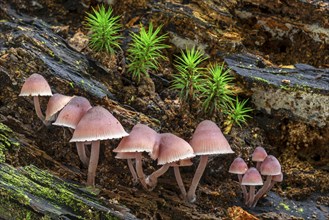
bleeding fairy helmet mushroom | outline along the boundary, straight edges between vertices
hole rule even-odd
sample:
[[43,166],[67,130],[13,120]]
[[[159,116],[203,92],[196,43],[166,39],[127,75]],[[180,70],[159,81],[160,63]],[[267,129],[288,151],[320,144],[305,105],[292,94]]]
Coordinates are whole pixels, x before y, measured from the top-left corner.
[[242,189],[245,202],[247,201],[248,197],[247,191],[245,186],[241,184],[243,175],[248,170],[248,166],[245,162],[241,157],[237,157],[232,163],[230,166],[229,171],[229,173],[237,174],[238,175],[239,183]]
[[263,182],[261,176],[259,172],[256,168],[252,167],[247,170],[242,179],[241,185],[250,186],[249,194],[248,196],[248,200],[246,204],[247,205],[250,207],[252,204],[254,200],[255,196],[255,186],[259,185],[263,185]]
[[41,110],[39,99],[39,96],[52,96],[51,88],[45,78],[39,74],[35,73],[26,79],[21,89],[19,96],[33,96],[35,110],[38,117],[44,122],[45,117],[44,116]]
[[204,120],[199,124],[195,130],[190,143],[193,148],[195,155],[199,155],[201,156],[199,164],[192,181],[191,185],[187,194],[187,198],[189,202],[194,202],[196,199],[195,191],[207,164],[208,158],[209,155],[222,154],[234,153],[231,148],[229,144],[218,126],[213,122],[209,120]]
[[267,154],[264,148],[259,146],[260,147],[256,147],[252,155],[252,161],[256,162],[256,168],[259,172],[261,164],[268,155]]
[[133,183],[136,184],[139,182],[138,177],[136,173],[135,169],[133,165],[133,159],[135,159],[138,155],[140,153],[134,152],[118,152],[116,156],[114,157],[117,159],[126,159],[128,164],[128,167],[132,175],[133,179]]
[[87,185],[91,186],[95,186],[95,181],[96,171],[98,163],[100,146],[100,140],[119,138],[126,136],[128,136],[128,134],[124,129],[120,123],[109,111],[99,105],[88,110],[83,116],[76,127],[70,142],[91,142],[92,144],[88,170],[88,174]]
[[61,109],[65,107],[65,105],[69,103],[69,101],[73,98],[72,96],[68,96],[56,93],[51,97],[50,98],[48,102],[45,114],[45,121],[48,122],[55,120],[55,116]]
[[[62,109],[53,125],[60,126],[68,127],[71,129],[75,129],[77,125],[85,113],[92,107],[90,103],[85,97],[79,96],[75,96],[69,101],[63,109]],[[85,146],[83,142],[77,142],[76,145],[78,154],[81,161],[85,167],[88,167],[89,162],[89,158],[87,157],[86,152]]]
[[148,188],[145,182],[145,177],[142,166],[142,152],[147,152],[153,160],[158,157],[158,151],[160,139],[159,134],[151,128],[146,125],[140,124],[136,124],[132,129],[129,136],[123,138],[120,142],[118,146],[112,152],[138,152],[136,159],[136,171],[140,181],[142,185],[145,189],[149,189]]
[[[260,172],[262,175],[267,176],[263,186],[257,193],[255,197],[255,201],[257,202],[268,190],[271,184],[272,177],[281,174],[281,166],[277,158],[272,155],[268,155],[262,163],[260,167]],[[257,203],[253,204],[256,205],[256,204]]]
[[[173,134],[169,133],[162,133],[164,134],[160,134],[160,138],[159,153],[157,160],[158,160],[158,165],[162,165],[162,167],[154,172],[146,178],[146,182],[151,188],[152,190],[157,184],[157,179],[166,172],[173,162],[176,162],[182,160],[188,159],[194,157],[193,149],[188,142],[187,142],[183,139]],[[176,179],[178,183],[181,180],[177,179]]]
[[62,109],[53,125],[68,127],[74,129],[76,127],[80,120],[87,111],[92,107],[89,101],[85,97],[79,96],[75,96],[68,102],[66,106]]

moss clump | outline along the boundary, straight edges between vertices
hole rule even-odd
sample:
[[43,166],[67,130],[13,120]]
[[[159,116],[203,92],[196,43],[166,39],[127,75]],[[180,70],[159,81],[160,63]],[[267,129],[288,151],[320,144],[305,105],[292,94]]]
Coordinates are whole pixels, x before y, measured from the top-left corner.
[[[41,170],[34,166],[30,166],[22,168],[16,169],[4,163],[0,164],[0,204],[10,201],[15,201],[16,204],[20,204],[19,209],[23,208],[23,210],[30,208],[43,211],[38,214],[44,214],[52,218],[56,218],[60,216],[70,216],[76,219],[118,219],[111,215],[112,210],[102,205],[93,195],[80,190],[78,185],[67,183],[45,171]],[[26,217],[22,213],[23,217],[15,219],[22,219]],[[0,211],[0,217],[3,217],[1,213]]]
[[5,152],[9,149],[19,147],[20,144],[19,143],[14,137],[13,131],[7,126],[5,124],[1,123],[0,124],[0,163],[6,162],[5,161]]

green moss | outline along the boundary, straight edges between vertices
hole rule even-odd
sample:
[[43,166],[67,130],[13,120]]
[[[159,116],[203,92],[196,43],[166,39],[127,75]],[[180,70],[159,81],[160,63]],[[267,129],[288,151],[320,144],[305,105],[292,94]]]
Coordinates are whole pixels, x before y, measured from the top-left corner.
[[14,137],[13,131],[7,126],[5,124],[1,123],[0,124],[0,163],[6,162],[5,161],[5,152],[9,149],[15,148],[19,147],[20,144],[19,143]]
[[90,194],[79,190],[78,185],[68,183],[56,177],[45,171],[39,169],[34,166],[30,166],[18,169],[18,170],[6,164],[0,164],[0,197],[15,201],[19,204],[26,206],[30,205],[36,207],[41,206],[46,213],[50,213],[53,218],[64,213],[69,213],[77,218],[86,219],[101,219],[105,216],[111,217],[113,220],[113,216],[107,214],[106,212],[107,208],[103,206]]

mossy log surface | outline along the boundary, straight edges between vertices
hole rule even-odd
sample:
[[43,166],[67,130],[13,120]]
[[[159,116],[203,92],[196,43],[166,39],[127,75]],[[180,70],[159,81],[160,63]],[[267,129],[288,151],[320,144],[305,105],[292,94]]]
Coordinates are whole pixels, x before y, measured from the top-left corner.
[[[6,219],[22,219],[28,216],[49,218],[54,219],[135,219],[137,219],[127,211],[116,211],[103,205],[92,192],[88,192],[88,189],[80,185],[66,182],[51,174],[32,165],[31,166],[21,167],[17,169],[3,162],[0,166],[0,201],[1,205],[0,210],[0,217]],[[14,211],[19,205],[19,212]]]

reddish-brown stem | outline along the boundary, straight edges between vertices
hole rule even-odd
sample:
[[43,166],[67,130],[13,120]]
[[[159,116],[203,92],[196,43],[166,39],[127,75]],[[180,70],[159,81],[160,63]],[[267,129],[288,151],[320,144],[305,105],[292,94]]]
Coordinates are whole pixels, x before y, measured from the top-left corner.
[[182,194],[183,199],[185,200],[186,198],[186,193],[187,195],[186,190],[184,184],[182,180],[179,168],[179,166],[174,166],[174,172],[176,180]]
[[98,163],[99,157],[100,145],[100,141],[98,140],[92,142],[91,152],[89,164],[88,171],[87,185],[89,186],[93,186],[95,185],[95,181],[96,171]]
[[244,201],[246,204],[249,198],[248,197],[248,193],[246,187],[247,186],[240,184],[242,183],[242,179],[243,175],[242,174],[238,174],[239,183],[243,192]]
[[271,184],[272,176],[267,176],[266,181],[265,180],[263,187],[262,185],[262,189],[261,187],[257,193],[256,192],[255,198],[253,202],[254,203],[250,205],[254,206],[252,207],[256,206],[256,205],[258,201],[268,190]]
[[82,163],[85,167],[88,167],[89,162],[89,158],[88,157],[86,154],[85,147],[85,142],[76,142],[76,146],[78,154],[79,157]]
[[147,185],[145,181],[145,175],[143,171],[142,162],[142,157],[141,153],[138,153],[136,157],[136,170],[138,178],[140,182],[145,189],[148,189]]
[[191,203],[195,202],[196,198],[196,196],[195,192],[200,180],[202,176],[204,171],[207,164],[208,159],[208,155],[203,155],[200,157],[200,161],[194,176],[192,181],[191,185],[187,194],[187,200]]
[[146,184],[151,188],[148,190],[151,190],[155,188],[157,184],[157,179],[162,175],[169,169],[170,165],[168,164],[164,164],[161,168],[155,171],[150,175],[146,178]]
[[44,122],[45,118],[45,117],[42,112],[41,109],[39,100],[39,96],[35,96],[33,97],[35,110],[38,117],[40,119]]
[[133,160],[131,159],[127,159],[128,166],[133,178],[133,183],[136,184],[139,182],[138,177],[136,173],[135,169],[133,165]]

